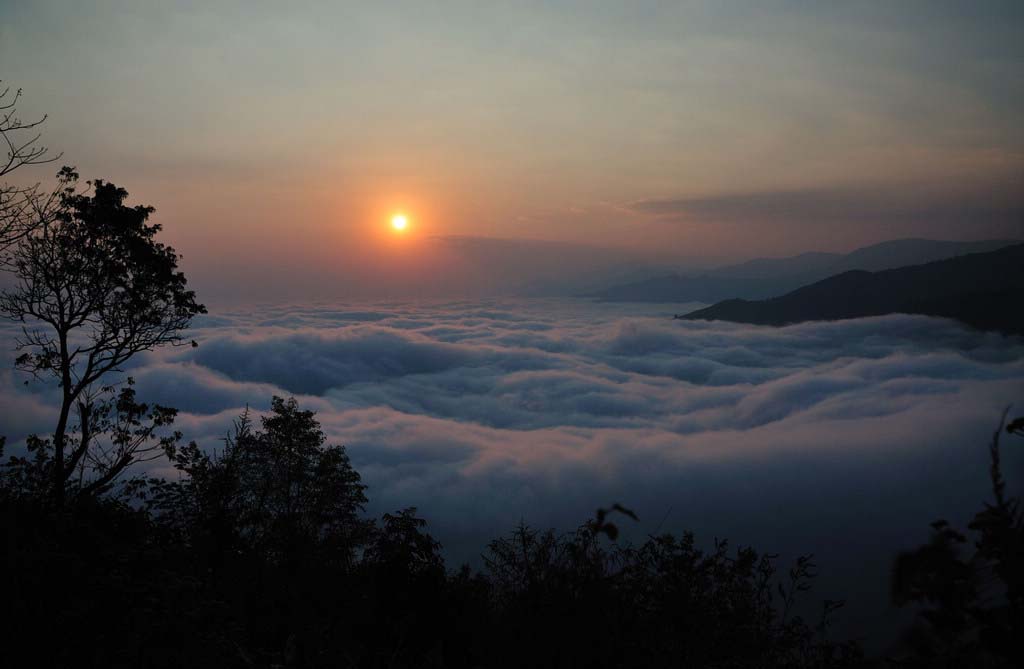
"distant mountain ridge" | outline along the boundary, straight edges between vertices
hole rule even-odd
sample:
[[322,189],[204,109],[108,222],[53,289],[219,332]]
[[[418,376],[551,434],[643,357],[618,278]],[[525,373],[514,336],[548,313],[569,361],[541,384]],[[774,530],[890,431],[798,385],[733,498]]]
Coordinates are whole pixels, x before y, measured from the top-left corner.
[[783,325],[812,320],[836,320],[898,313],[919,314],[952,318],[982,330],[993,330],[1024,335],[1024,311],[1019,307],[1024,291],[1024,244],[1017,244],[988,252],[970,254],[928,263],[874,272],[851,270],[798,289],[779,297],[757,301],[730,299],[685,315],[687,320],[722,320],[763,325]]
[[985,252],[1020,243],[1020,240],[990,240],[965,242],[919,239],[904,239],[884,242],[855,250],[847,254],[807,253],[785,258],[762,258],[693,274],[673,274],[613,286],[584,295],[604,301],[639,302],[700,302],[711,303],[731,298],[762,299],[778,296],[805,285],[850,270],[878,271],[925,263],[971,253]]

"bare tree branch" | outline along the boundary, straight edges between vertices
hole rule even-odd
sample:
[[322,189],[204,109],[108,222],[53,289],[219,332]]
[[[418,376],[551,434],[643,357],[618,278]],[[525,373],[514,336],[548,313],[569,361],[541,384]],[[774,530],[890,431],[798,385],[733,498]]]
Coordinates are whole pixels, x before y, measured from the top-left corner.
[[[12,95],[10,87],[4,87],[0,96],[0,144],[5,150],[5,157],[0,160],[0,178],[5,176],[23,167],[50,163],[60,159],[64,153],[51,155],[47,146],[38,143],[42,136],[38,129],[47,119],[46,115],[30,121],[24,121],[17,114],[17,105],[23,93],[19,88]],[[26,186],[18,186],[0,182],[0,253],[29,233],[33,226],[46,218],[40,216],[41,210],[47,210],[53,203],[53,196],[41,194],[38,183]]]

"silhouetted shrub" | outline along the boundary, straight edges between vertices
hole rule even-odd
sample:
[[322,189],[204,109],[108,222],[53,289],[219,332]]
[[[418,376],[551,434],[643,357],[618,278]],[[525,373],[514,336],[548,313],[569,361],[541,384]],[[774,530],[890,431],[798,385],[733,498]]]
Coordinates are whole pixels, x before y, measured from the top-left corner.
[[790,612],[797,594],[808,589],[813,567],[808,557],[799,559],[785,584],[777,581],[774,556],[760,555],[748,547],[732,553],[725,542],[717,542],[710,553],[697,549],[693,535],[652,537],[638,547],[621,546],[602,539],[603,515],[566,536],[519,527],[510,536],[491,542],[485,568],[498,616],[498,628],[513,650],[498,664],[509,667],[546,657],[552,666],[686,666],[709,667],[740,666],[844,666],[861,657],[855,644],[832,644],[824,638],[827,617],[837,606],[827,602],[822,624],[815,630]]
[[[636,515],[617,504],[567,535],[521,527],[489,544],[482,571],[446,569],[439,545],[413,507],[400,510],[374,523],[361,518],[366,490],[342,447],[328,446],[313,413],[300,410],[295,401],[275,398],[259,429],[243,414],[218,453],[206,453],[195,444],[165,443],[168,456],[181,475],[177,480],[129,480],[116,495],[80,496],[62,509],[47,503],[46,489],[24,479],[37,470],[18,461],[1,481],[2,529],[8,542],[5,604],[14,617],[9,656],[35,666],[400,667],[794,667],[853,666],[859,661],[859,647],[826,640],[827,617],[837,606],[827,602],[822,624],[813,627],[792,613],[795,598],[806,591],[814,574],[810,558],[799,559],[785,580],[778,577],[774,557],[716,542],[710,551],[699,549],[692,535],[651,537],[639,546],[621,545],[609,514]],[[44,644],[29,643],[34,632],[61,629]]]
[[[932,524],[933,532],[929,543],[898,556],[893,569],[892,596],[897,605],[916,605],[920,607],[918,623],[906,634],[907,650],[900,659],[901,665],[911,667],[1024,667],[1024,542],[1024,514],[1019,497],[1007,497],[1001,467],[1000,438],[1006,416],[1005,412],[990,442],[990,473],[994,500],[975,515],[968,528],[974,534],[973,551],[968,550],[968,537],[942,519]],[[1024,419],[1019,418],[1006,426],[1006,433],[1024,436]]]

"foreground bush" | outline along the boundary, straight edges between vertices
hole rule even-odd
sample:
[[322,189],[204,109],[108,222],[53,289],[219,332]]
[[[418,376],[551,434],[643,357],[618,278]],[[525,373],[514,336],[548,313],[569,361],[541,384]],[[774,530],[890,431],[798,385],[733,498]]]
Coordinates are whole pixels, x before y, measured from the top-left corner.
[[[808,556],[780,575],[774,556],[718,542],[703,550],[691,534],[652,536],[638,546],[618,542],[617,522],[634,514],[616,504],[566,535],[520,526],[486,546],[482,569],[447,570],[440,548],[412,507],[370,522],[362,516],[366,490],[342,447],[327,445],[313,414],[277,397],[258,428],[244,415],[219,454],[167,442],[167,455],[182,474],[177,480],[130,479],[112,494],[76,497],[74,504],[55,505],[49,489],[47,441],[34,439],[29,457],[11,457],[0,469],[0,528],[4,543],[2,647],[6,666],[124,667],[834,667],[867,666],[857,644],[828,639],[829,618],[842,604],[825,601],[819,618],[807,622],[795,612],[815,573]],[[940,520],[929,543],[896,558],[892,594],[897,604],[918,607],[919,619],[885,666],[928,667],[1016,667],[1024,660],[1018,641],[1024,632],[1024,521],[1020,499],[1007,493],[999,455],[1002,424],[989,445],[993,498],[968,526],[975,540]],[[1024,436],[1024,421],[1017,419],[1004,432]]]
[[277,397],[258,428],[244,415],[219,454],[168,441],[167,454],[182,475],[177,481],[130,479],[116,494],[80,498],[74,505],[55,506],[37,469],[47,456],[10,459],[0,475],[0,521],[6,544],[6,656],[25,666],[450,667],[791,667],[850,666],[859,658],[858,647],[826,640],[828,616],[838,605],[826,602],[822,619],[811,625],[792,613],[796,597],[808,589],[814,570],[809,558],[800,559],[783,580],[772,557],[718,543],[709,551],[699,549],[692,535],[651,537],[640,546],[619,544],[611,513],[633,514],[617,506],[565,535],[519,527],[488,545],[483,570],[447,570],[437,543],[413,508],[386,515],[376,524],[361,517],[365,489],[342,447],[327,445],[313,414]]
[[[943,520],[933,522],[931,539],[927,544],[898,556],[894,566],[892,592],[895,604],[918,606],[918,621],[906,635],[905,648],[898,659],[902,667],[1024,667],[1024,543],[1024,514],[1020,498],[1007,495],[1001,464],[1000,439],[1006,417],[1005,413],[989,444],[993,500],[975,515],[967,528],[974,536],[973,546],[969,546],[967,535]],[[1019,418],[1006,426],[1005,433],[1024,437],[1024,418]]]

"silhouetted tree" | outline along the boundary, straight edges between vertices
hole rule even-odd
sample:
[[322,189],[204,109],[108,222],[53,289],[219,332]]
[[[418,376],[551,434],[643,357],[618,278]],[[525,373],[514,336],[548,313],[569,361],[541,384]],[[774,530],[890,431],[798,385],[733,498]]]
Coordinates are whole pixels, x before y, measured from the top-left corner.
[[[295,399],[272,398],[270,412],[255,425],[248,410],[238,419],[219,452],[208,453],[194,443],[168,446],[167,456],[183,476],[178,480],[154,480],[141,491],[158,526],[186,548],[197,572],[203,574],[218,597],[238,604],[244,611],[239,614],[249,647],[271,655],[268,662],[301,665],[306,654],[326,643],[319,635],[354,613],[339,590],[354,568],[358,553],[373,536],[373,522],[361,517],[366,502],[365,489],[343,446],[328,445],[314,412],[300,409]],[[397,528],[388,537],[400,537]]]
[[208,531],[221,536],[228,534],[232,545],[257,554],[273,563],[293,563],[305,554],[349,564],[355,550],[367,537],[371,523],[359,518],[366,502],[364,487],[343,446],[325,445],[326,439],[313,412],[300,410],[295,399],[273,398],[270,414],[261,418],[262,431],[255,429],[247,412],[240,417],[220,454],[207,455],[193,443],[181,449],[170,444],[167,453],[176,467],[188,477],[185,481],[156,486],[153,493],[153,509],[171,515],[171,521],[185,520],[195,528],[217,524]]
[[[0,536],[7,540],[5,604],[19,615],[11,628],[20,643],[5,645],[5,657],[19,666],[418,667],[857,667],[859,647],[826,640],[827,618],[838,605],[826,602],[823,621],[814,627],[794,613],[796,599],[805,594],[815,573],[809,557],[797,560],[787,577],[777,575],[774,557],[716,542],[709,551],[698,548],[692,535],[652,537],[638,546],[617,543],[618,529],[609,518],[636,518],[634,512],[615,504],[572,533],[539,532],[524,526],[490,544],[482,574],[467,568],[447,573],[439,545],[413,507],[385,514],[377,525],[361,517],[366,491],[342,446],[329,446],[313,412],[301,410],[294,399],[275,398],[257,426],[247,411],[239,418],[219,453],[171,441],[162,444],[181,477],[147,482],[132,479],[127,489],[143,496],[144,504],[131,504],[122,496],[86,495],[62,513],[17,489],[45,467],[13,467],[0,482]],[[23,643],[31,631],[56,625],[62,634],[43,646]]]
[[[906,639],[910,652],[902,660],[903,666],[926,667],[1018,667],[1024,665],[1024,646],[1020,641],[1024,636],[1024,515],[1020,498],[1007,496],[1001,467],[1000,438],[1006,418],[1005,412],[989,444],[990,472],[994,502],[986,502],[967,527],[976,536],[972,552],[965,553],[969,538],[944,520],[933,522],[933,535],[928,544],[898,556],[893,569],[892,596],[897,605],[915,604],[921,607],[918,624],[909,631]],[[1024,417],[1005,425],[1006,433],[1024,436]]]
[[[177,413],[173,408],[137,402],[133,379],[129,378],[120,388],[104,387],[94,396],[84,393],[77,403],[78,422],[66,433],[67,453],[65,490],[76,498],[107,493],[132,464],[148,462],[162,457],[167,450],[181,439],[181,432],[164,433],[173,423]],[[9,493],[24,497],[43,496],[52,488],[53,457],[54,449],[52,440],[29,434],[27,441],[27,456],[13,456],[0,466],[0,478]]]
[[[493,643],[507,642],[505,654],[490,666],[519,666],[527,664],[550,666],[619,667],[623,666],[766,667],[821,667],[857,665],[861,656],[857,644],[831,642],[825,637],[830,619],[841,603],[825,601],[821,621],[813,627],[793,613],[794,603],[809,588],[815,572],[809,556],[798,559],[785,580],[779,581],[773,555],[761,555],[748,547],[731,552],[726,542],[715,542],[713,551],[699,550],[691,534],[654,536],[637,547],[606,543],[608,510],[600,509],[595,519],[568,535],[536,531],[522,525],[509,536],[492,541],[484,561],[498,620],[493,625],[503,635]],[[632,514],[616,505],[611,509]]]
[[416,516],[417,509],[413,506],[398,511],[394,514],[384,513],[380,527],[373,532],[372,538],[363,556],[363,561],[394,574],[414,575],[429,574],[444,575],[444,563],[440,553],[441,544],[425,531],[426,521]]
[[[468,648],[469,643],[451,643],[460,630],[453,626],[455,617],[461,614],[453,604],[440,544],[427,532],[425,520],[417,516],[415,508],[407,508],[393,513],[385,513],[374,530],[353,573],[353,588],[362,604],[351,622],[354,637],[374,653],[384,652],[382,659],[394,666],[412,666],[439,663],[447,646],[450,652]],[[474,620],[472,625],[480,625],[480,620]]]
[[[71,168],[63,168],[59,176],[62,184],[56,216],[20,239],[14,250],[11,262],[16,284],[0,295],[0,313],[22,323],[22,335],[15,344],[20,351],[16,366],[34,375],[54,378],[62,391],[60,409],[52,438],[50,464],[52,499],[60,506],[78,463],[99,460],[89,449],[98,442],[92,438],[78,439],[77,448],[68,454],[69,428],[93,434],[100,425],[94,419],[103,412],[96,405],[103,393],[98,382],[140,352],[182,342],[182,333],[194,316],[206,311],[187,287],[184,274],[176,270],[179,257],[174,249],[155,240],[162,226],[146,224],[153,207],[124,205],[128,192],[103,180],[90,181],[91,189],[80,193],[76,188],[78,176]],[[130,447],[118,450],[123,457],[107,463],[118,474],[130,465],[139,451]],[[149,410],[130,406],[135,398],[121,395],[128,415],[138,417]],[[163,425],[170,416],[158,411],[152,422]],[[98,491],[104,483],[96,487],[82,486],[80,490]],[[70,425],[77,407],[79,425]],[[109,468],[98,476],[101,480],[110,476]]]
[[[0,140],[6,151],[6,158],[0,164],[0,179],[22,167],[52,162],[59,159],[62,155],[48,156],[48,148],[38,143],[41,136],[37,129],[46,121],[46,115],[31,121],[24,121],[17,115],[17,106],[22,94],[21,88],[12,93],[9,87],[3,87],[0,91]],[[0,181],[0,252],[29,232],[39,223],[39,214],[48,210],[48,205],[52,203],[52,197],[40,195],[38,185],[18,186]]]

